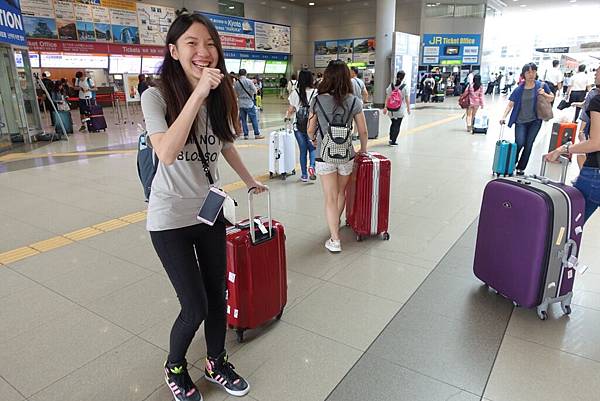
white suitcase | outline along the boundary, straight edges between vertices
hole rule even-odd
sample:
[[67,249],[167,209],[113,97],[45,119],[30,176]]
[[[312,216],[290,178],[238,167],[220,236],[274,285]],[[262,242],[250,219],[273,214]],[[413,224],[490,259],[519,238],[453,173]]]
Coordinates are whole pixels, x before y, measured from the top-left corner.
[[280,175],[285,180],[288,175],[295,175],[296,157],[295,135],[292,130],[288,128],[275,131],[270,134],[269,149],[269,170],[271,179],[275,175]]
[[477,133],[482,134],[487,134],[487,132],[489,125],[489,118],[487,115],[483,114],[475,117],[472,130],[475,135]]

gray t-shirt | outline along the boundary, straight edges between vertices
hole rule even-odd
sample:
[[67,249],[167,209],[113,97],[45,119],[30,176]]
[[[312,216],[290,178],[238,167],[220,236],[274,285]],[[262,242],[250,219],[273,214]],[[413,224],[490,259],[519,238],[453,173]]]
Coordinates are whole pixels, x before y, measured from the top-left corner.
[[[209,184],[203,169],[196,145],[190,141],[184,147],[172,165],[168,166],[159,162],[156,174],[152,183],[151,194],[149,200],[146,226],[148,231],[160,231],[179,228],[199,224],[196,216],[209,190]],[[198,128],[196,133],[200,146],[209,162],[210,170],[217,187],[219,186],[219,174],[217,166],[220,152],[225,149],[234,145],[230,143],[223,143],[213,133],[209,122],[207,127],[207,108],[203,105],[198,114]],[[143,92],[141,99],[141,104],[150,141],[153,135],[157,133],[165,133],[168,129],[166,118],[166,103],[158,87],[152,87]]]
[[[396,88],[400,89],[402,100],[402,104],[399,110],[395,111],[388,111],[388,115],[391,119],[402,118],[406,117],[407,111],[407,104],[406,100],[409,96],[408,88],[406,84],[402,83],[401,85]],[[396,89],[395,83],[391,83],[386,89],[386,99],[391,93],[394,87]]]
[[353,88],[353,94],[357,97],[362,100],[362,94],[363,92],[366,88],[365,84],[360,78],[356,77],[351,79]]
[[254,83],[245,76],[241,76],[234,84],[234,88],[237,94],[238,98],[238,103],[240,108],[250,108],[254,107],[254,102],[253,97],[256,93],[256,89]]
[[[322,135],[327,135],[328,124],[323,111],[324,110],[331,122],[338,122],[343,123],[349,119],[349,124],[351,124],[354,116],[362,111],[362,101],[354,95],[348,95],[343,102],[343,107],[337,105],[333,96],[326,94],[322,94],[314,97],[310,107],[311,112],[316,113],[319,127],[316,132],[317,138],[317,143],[316,156],[319,161],[321,152]],[[351,158],[354,158],[355,152],[352,146],[351,151]],[[317,98],[323,110],[316,103]],[[351,141],[352,139],[350,134],[348,141]],[[355,99],[354,107],[352,109],[352,104]]]
[[535,87],[530,89],[524,89],[521,101],[520,109],[518,114],[517,123],[527,123],[536,120],[535,107],[534,103],[535,99]]

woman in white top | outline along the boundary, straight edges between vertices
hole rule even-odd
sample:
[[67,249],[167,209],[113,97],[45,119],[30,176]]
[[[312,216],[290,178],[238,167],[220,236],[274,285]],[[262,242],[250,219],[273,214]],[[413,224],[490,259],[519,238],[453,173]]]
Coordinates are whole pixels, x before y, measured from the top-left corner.
[[396,110],[388,110],[388,107],[384,108],[383,113],[388,115],[391,120],[390,132],[389,133],[389,146],[397,146],[396,141],[400,131],[402,120],[407,114],[410,115],[410,98],[408,88],[404,83],[405,73],[404,71],[398,71],[396,77],[395,83],[391,83],[386,90],[386,98],[385,105],[388,105],[388,100],[394,90],[399,91],[402,103],[400,108]]
[[[585,100],[586,94],[589,89],[590,84],[588,76],[585,72],[586,68],[586,65],[582,64],[578,68],[578,72],[573,76],[569,90],[569,103],[576,103],[581,102]],[[580,107],[576,107],[575,113],[573,121],[575,124],[577,122],[581,109]]]
[[[288,97],[289,107],[286,113],[286,121],[294,120],[294,129],[300,152],[301,178],[301,182],[307,182],[310,176],[310,180],[316,180],[315,167],[316,150],[309,138],[307,133],[310,103],[316,94],[317,90],[313,86],[313,74],[308,70],[302,70],[299,74],[297,89],[293,90]],[[309,164],[307,168],[307,155],[309,159]]]

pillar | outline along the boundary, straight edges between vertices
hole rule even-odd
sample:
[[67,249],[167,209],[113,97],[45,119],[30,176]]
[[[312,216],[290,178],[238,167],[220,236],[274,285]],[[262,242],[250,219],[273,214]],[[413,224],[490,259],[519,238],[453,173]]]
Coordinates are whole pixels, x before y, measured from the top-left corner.
[[385,90],[390,82],[390,66],[389,59],[392,53],[393,39],[393,33],[395,29],[396,0],[377,0],[376,19],[376,51],[375,72],[374,107],[383,107],[385,99]]

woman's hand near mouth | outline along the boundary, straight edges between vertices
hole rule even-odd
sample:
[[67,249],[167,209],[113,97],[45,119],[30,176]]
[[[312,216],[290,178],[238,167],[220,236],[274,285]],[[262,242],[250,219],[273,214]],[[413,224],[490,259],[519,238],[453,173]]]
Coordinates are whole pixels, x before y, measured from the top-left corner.
[[219,69],[206,67],[202,69],[202,74],[196,85],[195,90],[200,97],[206,99],[208,96],[210,91],[218,87],[224,77],[224,76]]

